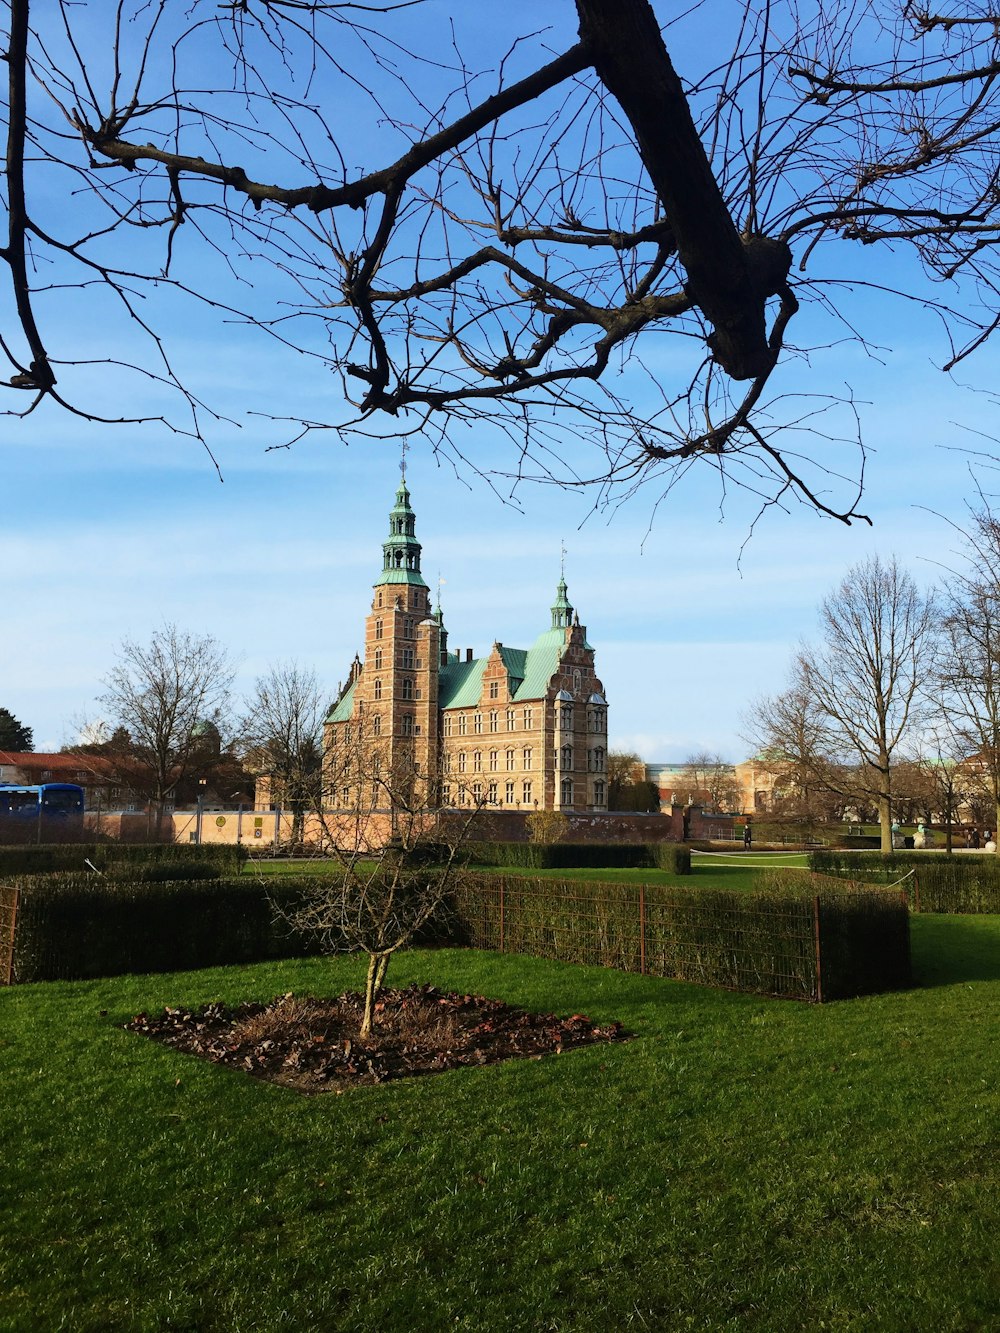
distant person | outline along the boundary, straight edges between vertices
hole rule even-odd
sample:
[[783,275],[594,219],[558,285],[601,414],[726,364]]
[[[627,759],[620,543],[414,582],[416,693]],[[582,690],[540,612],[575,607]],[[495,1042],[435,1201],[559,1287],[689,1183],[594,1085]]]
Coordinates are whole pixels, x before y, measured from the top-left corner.
[[974,828],[969,832],[968,839],[969,848],[978,849],[980,845],[979,830]]
[[743,842],[745,849],[750,849],[752,842],[752,831],[750,821],[748,820],[744,824],[743,838]]

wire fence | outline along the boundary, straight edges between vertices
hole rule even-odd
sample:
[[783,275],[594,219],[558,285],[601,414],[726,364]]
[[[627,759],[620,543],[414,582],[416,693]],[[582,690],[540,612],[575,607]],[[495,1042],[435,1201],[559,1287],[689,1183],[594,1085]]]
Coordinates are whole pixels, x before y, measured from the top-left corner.
[[794,890],[765,890],[755,893],[684,889],[617,883],[585,883],[481,875],[467,878],[457,890],[455,903],[465,942],[473,947],[607,967],[754,993],[818,1001],[892,988],[909,983],[909,928],[905,897],[898,892],[849,885],[812,893],[799,876]]

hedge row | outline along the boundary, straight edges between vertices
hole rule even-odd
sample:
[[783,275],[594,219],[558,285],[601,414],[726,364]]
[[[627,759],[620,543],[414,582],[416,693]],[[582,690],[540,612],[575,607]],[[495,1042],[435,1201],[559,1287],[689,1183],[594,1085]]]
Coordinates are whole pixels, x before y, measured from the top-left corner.
[[861,855],[844,852],[817,851],[810,855],[810,867],[815,871],[870,883],[896,884],[904,891],[913,910],[943,913],[1000,913],[1000,858],[991,854],[981,855],[899,851],[887,854]]
[[0,846],[0,878],[15,874],[36,875],[50,873],[86,871],[85,861],[89,860],[100,871],[113,873],[154,865],[186,865],[192,862],[213,867],[217,876],[238,875],[248,856],[248,849],[243,845],[203,844],[136,844],[110,842],[106,843],[45,844],[22,846]]
[[817,1000],[837,999],[903,987],[910,983],[909,920],[905,902],[898,891],[842,884],[798,872],[752,893],[474,875],[463,877],[454,894],[455,917],[462,931],[456,941],[475,947],[606,966],[761,994]]
[[318,939],[294,933],[275,908],[290,911],[315,884],[315,877],[279,877],[266,888],[248,877],[197,882],[148,882],[102,879],[91,874],[60,874],[0,882],[0,907],[9,904],[15,886],[20,888],[14,954],[14,982],[96,977],[132,972],[155,972],[244,963],[318,952]]
[[592,868],[655,868],[688,875],[691,871],[691,852],[688,846],[676,843],[631,844],[621,843],[607,843],[603,844],[482,842],[469,844],[468,859],[475,864],[508,868],[547,869]]

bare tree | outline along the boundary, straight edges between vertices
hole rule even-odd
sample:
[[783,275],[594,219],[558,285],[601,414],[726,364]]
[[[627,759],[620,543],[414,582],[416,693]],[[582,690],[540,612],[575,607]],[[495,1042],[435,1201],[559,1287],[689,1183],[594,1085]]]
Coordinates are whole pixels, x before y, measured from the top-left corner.
[[688,756],[682,767],[682,782],[686,784],[686,795],[690,801],[721,811],[732,813],[742,809],[742,790],[736,776],[733,765],[727,763],[718,755],[703,751]]
[[854,800],[850,769],[834,761],[824,748],[827,743],[826,730],[814,700],[810,697],[798,673],[794,673],[793,682],[778,695],[755,700],[744,720],[747,740],[758,757],[757,762],[771,774],[773,779],[771,810],[775,815],[801,823],[818,834],[822,826],[842,817],[845,800]]
[[326,711],[315,673],[292,662],[275,665],[256,681],[241,728],[246,753],[252,768],[270,778],[272,799],[293,811],[292,842],[302,843],[305,813],[320,806],[322,783],[322,723]]
[[882,851],[892,850],[892,767],[894,758],[918,720],[922,686],[933,671],[935,617],[933,599],[920,592],[911,576],[893,559],[886,564],[876,556],[850,570],[838,589],[824,600],[821,607],[822,640],[818,646],[801,649],[796,666],[796,684],[813,711],[813,724],[817,729],[817,751],[852,770],[852,782],[858,792],[878,805]]
[[[822,395],[822,348],[844,336],[877,335],[877,316],[850,304],[856,286],[886,292],[860,258],[864,246],[905,253],[900,292],[946,324],[951,367],[996,331],[998,206],[994,161],[1000,124],[1000,15],[993,9],[927,11],[904,0],[751,0],[746,5],[669,7],[644,0],[578,0],[547,8],[544,33],[517,29],[518,9],[323,0],[124,0],[118,5],[58,0],[31,16],[28,0],[11,0],[5,54],[9,75],[5,265],[14,334],[0,340],[18,415],[48,400],[98,420],[129,420],[125,385],[132,375],[179,393],[185,413],[168,424],[205,439],[205,406],[176,369],[164,337],[166,310],[187,299],[224,319],[248,324],[337,376],[344,410],[326,421],[300,417],[278,444],[318,429],[381,437],[378,415],[460,457],[466,424],[485,417],[514,445],[507,473],[629,489],[649,478],[666,492],[699,460],[773,504],[792,496],[848,522],[859,515],[860,475],[830,493],[843,467],[824,464],[816,418],[824,399],[792,394],[776,372],[803,349],[789,340],[802,305],[813,311],[804,333]],[[463,56],[456,28],[470,12],[502,55],[495,67]],[[103,414],[87,398],[102,362],[114,408]],[[856,436],[855,404],[834,392],[845,410],[826,434]],[[672,354],[643,359],[659,332],[674,335]]]
[[225,729],[234,668],[226,652],[211,635],[197,636],[169,624],[153,633],[147,646],[127,639],[119,645],[117,662],[104,681],[106,688],[99,700],[117,726],[125,730],[131,762],[138,762],[149,773],[157,818],[162,815],[164,806],[204,751],[206,729],[216,728],[218,733]]
[[937,685],[957,737],[956,746],[963,754],[962,773],[973,802],[990,806],[995,830],[1000,828],[1000,521],[987,507],[973,512],[966,536],[967,564],[950,578],[942,650]]
[[463,870],[461,851],[476,828],[482,802],[472,802],[465,811],[440,811],[432,785],[407,754],[390,764],[386,739],[373,732],[362,712],[325,755],[325,778],[331,792],[328,808],[317,812],[333,862],[331,875],[316,876],[304,892],[298,907],[284,914],[296,931],[317,931],[327,952],[359,951],[368,955],[361,1038],[369,1036],[389,965],[394,954],[408,945],[442,908]]

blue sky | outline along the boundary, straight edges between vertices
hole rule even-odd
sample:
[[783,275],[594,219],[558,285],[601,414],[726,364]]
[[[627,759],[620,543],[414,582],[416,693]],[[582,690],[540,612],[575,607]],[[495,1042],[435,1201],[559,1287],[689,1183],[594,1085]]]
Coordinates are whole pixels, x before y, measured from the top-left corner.
[[[408,476],[429,585],[443,579],[442,599],[451,646],[487,652],[494,640],[525,647],[547,626],[564,543],[570,596],[589,632],[609,700],[611,744],[665,763],[705,748],[735,761],[744,755],[740,718],[755,696],[780,690],[794,646],[814,630],[817,603],[851,566],[872,552],[898,555],[922,583],[933,581],[958,544],[946,519],[959,520],[974,488],[964,449],[989,447],[974,431],[997,435],[995,403],[934,369],[947,353],[934,320],[915,307],[859,291],[837,296],[881,349],[875,357],[848,343],[788,363],[776,387],[791,393],[853,393],[860,403],[868,456],[865,509],[876,524],[847,527],[799,508],[770,511],[744,545],[757,505],[737,489],[724,494],[710,469],[698,466],[660,506],[655,481],[614,512],[594,512],[594,492],[523,484],[508,504],[496,497],[510,484],[458,468],[415,441],[408,458]],[[333,414],[333,377],[241,328],[186,309],[162,292],[161,318],[179,371],[224,415],[208,432],[224,481],[201,444],[153,426],[98,426],[45,407],[25,421],[1,420],[0,556],[8,576],[3,602],[0,702],[33,728],[39,750],[71,743],[81,723],[102,716],[96,699],[123,637],[144,641],[164,621],[219,639],[239,662],[238,694],[279,659],[311,666],[332,695],[358,648],[400,465],[394,440],[344,446],[332,436],[311,436],[290,451],[267,449],[286,435],[247,409],[272,402],[314,418]],[[68,344],[90,325],[122,357],[130,355],[129,334],[105,321],[106,305],[68,300],[50,310],[50,325]],[[159,393],[79,370],[66,376],[112,414],[159,410]],[[462,449],[486,475],[511,467],[484,426],[469,430]],[[905,261],[868,252],[850,257],[851,273],[887,282]],[[675,350],[671,341],[648,339],[643,349],[653,370],[669,377]],[[960,379],[995,382],[995,354],[987,347]],[[855,450],[818,442],[833,467],[854,471]],[[830,340],[807,312],[796,323],[800,344]],[[504,10],[515,26],[527,9],[519,0]],[[578,446],[567,428],[563,453],[574,460]]]

